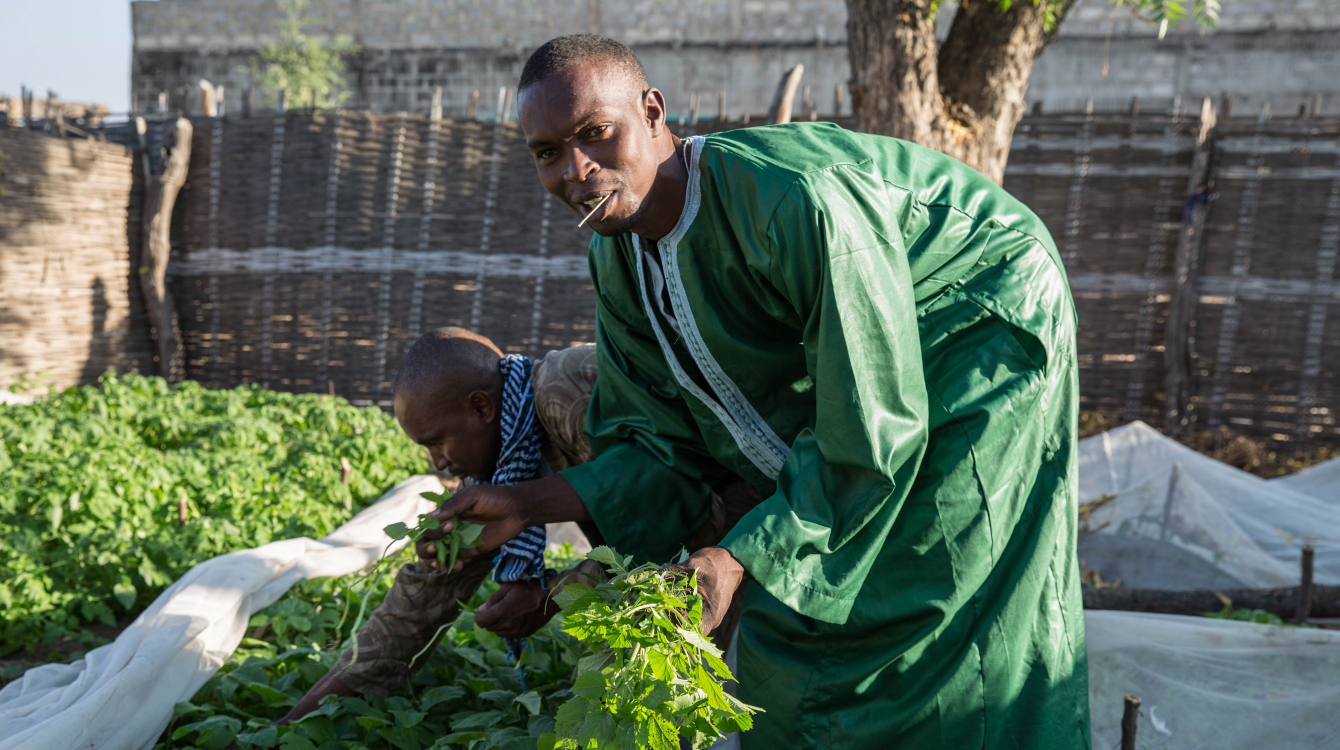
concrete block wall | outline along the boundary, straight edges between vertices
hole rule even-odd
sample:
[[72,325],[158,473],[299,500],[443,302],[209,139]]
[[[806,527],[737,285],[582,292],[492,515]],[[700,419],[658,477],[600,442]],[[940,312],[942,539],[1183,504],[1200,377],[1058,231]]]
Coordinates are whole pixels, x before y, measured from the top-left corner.
[[[540,0],[312,0],[307,31],[318,38],[348,37],[364,50],[348,60],[353,104],[379,112],[427,110],[433,86],[443,86],[445,111],[463,114],[471,90],[481,91],[481,111],[490,111],[499,86],[514,86],[526,55],[544,40],[564,33],[599,32],[633,46],[674,109],[686,106],[693,92],[703,95],[703,115],[715,115],[717,91],[727,90],[727,115],[765,112],[781,72],[797,61],[806,65],[805,80],[821,113],[832,112],[833,88],[848,80],[844,0],[584,0],[555,4]],[[1160,41],[1157,28],[1104,0],[1078,0],[1058,38],[1038,62],[1027,98],[1051,111],[1081,110],[1091,98],[1099,109],[1125,107],[1133,95],[1154,108],[1166,107],[1176,95],[1190,106],[1201,97],[1231,93],[1237,113],[1255,111],[1268,100],[1276,112],[1291,111],[1321,94],[1323,113],[1340,112],[1340,1],[1334,0],[1235,0],[1225,5],[1218,28],[1205,32],[1172,30]],[[159,91],[168,91],[172,108],[183,106],[183,93],[201,77],[226,86],[226,106],[235,112],[248,79],[245,65],[255,50],[275,41],[274,30],[282,18],[276,0],[160,0],[132,2],[135,45],[131,87],[139,110],[149,111]],[[945,33],[955,8],[949,5],[938,20]]]

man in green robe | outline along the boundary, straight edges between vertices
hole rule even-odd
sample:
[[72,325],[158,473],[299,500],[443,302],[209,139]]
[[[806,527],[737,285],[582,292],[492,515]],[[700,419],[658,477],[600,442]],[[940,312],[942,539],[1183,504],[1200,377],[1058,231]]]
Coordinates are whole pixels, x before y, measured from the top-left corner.
[[721,541],[689,558],[706,601],[704,631],[718,623],[732,598],[743,590],[737,652],[740,699],[767,710],[741,738],[745,750],[757,748],[1086,748],[1090,745],[1085,644],[1076,553],[1076,319],[1054,241],[1034,214],[984,177],[951,158],[906,142],[814,123],[743,129],[680,141],[667,129],[665,103],[627,47],[600,37],[582,35],[551,40],[529,59],[519,87],[520,118],[544,186],[595,228],[589,262],[597,297],[599,373],[585,425],[596,460],[525,485],[470,488],[443,506],[438,515],[485,522],[484,548],[491,548],[536,523],[591,519],[608,545],[644,559],[668,560],[709,514],[711,486],[732,473],[749,481],[762,499]]

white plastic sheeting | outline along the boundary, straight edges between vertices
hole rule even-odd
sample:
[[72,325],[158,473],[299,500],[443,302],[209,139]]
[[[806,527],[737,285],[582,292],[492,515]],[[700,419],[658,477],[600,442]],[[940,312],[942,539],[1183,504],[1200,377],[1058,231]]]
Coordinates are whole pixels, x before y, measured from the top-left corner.
[[1081,527],[1078,556],[1090,567],[1127,587],[1165,589],[1232,588],[1266,588],[1298,585],[1302,543],[1315,546],[1314,580],[1321,585],[1340,585],[1340,503],[1304,492],[1280,480],[1267,481],[1188,449],[1138,421],[1082,441],[1079,447],[1080,503],[1090,502],[1109,495],[1115,497],[1094,509]]
[[169,722],[175,703],[188,700],[227,660],[239,643],[252,614],[276,601],[300,579],[350,575],[376,562],[391,541],[381,529],[397,521],[413,524],[418,516],[434,506],[418,493],[442,490],[437,478],[420,475],[402,483],[319,542],[300,537],[220,556],[197,565],[170,587],[112,643],[89,652],[85,659],[69,665],[47,665],[30,670],[0,691],[0,750],[126,750],[151,747]]
[[1340,501],[1340,459],[1333,459],[1292,474],[1270,480],[1271,484],[1285,487],[1330,502]]
[[1091,723],[1094,750],[1118,748],[1124,694],[1136,694],[1143,700],[1136,747],[1157,750],[1326,750],[1340,746],[1340,632],[1286,627],[1192,617],[1109,611],[1087,611],[1085,616],[1088,641]]

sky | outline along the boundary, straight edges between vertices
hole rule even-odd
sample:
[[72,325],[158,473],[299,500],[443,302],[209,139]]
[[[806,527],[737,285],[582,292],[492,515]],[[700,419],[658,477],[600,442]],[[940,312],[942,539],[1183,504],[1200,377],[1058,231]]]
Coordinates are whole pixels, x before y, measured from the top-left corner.
[[38,98],[45,97],[49,88],[61,98],[70,101],[107,104],[115,113],[129,110],[130,95],[131,23],[129,0],[0,0],[0,84],[0,95],[18,96],[22,84],[34,90]]

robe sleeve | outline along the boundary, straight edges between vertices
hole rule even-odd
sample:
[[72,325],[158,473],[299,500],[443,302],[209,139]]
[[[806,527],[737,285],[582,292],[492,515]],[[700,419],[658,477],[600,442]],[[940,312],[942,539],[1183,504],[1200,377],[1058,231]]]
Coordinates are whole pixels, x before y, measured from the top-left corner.
[[584,426],[595,459],[560,472],[575,489],[607,544],[624,554],[633,554],[638,561],[668,562],[709,516],[712,484],[724,471],[713,458],[669,370],[658,342],[619,311],[634,301],[608,298],[619,290],[636,290],[636,276],[602,282],[594,265],[592,271],[597,291],[597,377]]
[[782,468],[775,493],[745,516],[722,541],[758,584],[797,613],[827,622],[844,624],[878,556],[910,492],[926,448],[928,408],[915,301],[906,250],[895,218],[884,216],[889,204],[882,181],[855,170],[836,170],[820,176],[808,176],[789,190],[769,222],[773,283],[788,298],[802,321],[807,367],[815,391],[815,427],[800,431]]

